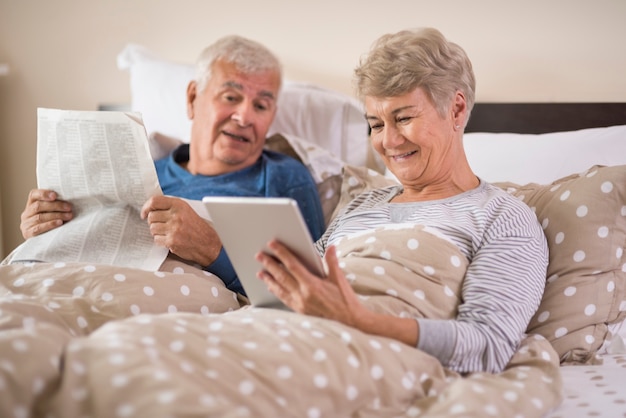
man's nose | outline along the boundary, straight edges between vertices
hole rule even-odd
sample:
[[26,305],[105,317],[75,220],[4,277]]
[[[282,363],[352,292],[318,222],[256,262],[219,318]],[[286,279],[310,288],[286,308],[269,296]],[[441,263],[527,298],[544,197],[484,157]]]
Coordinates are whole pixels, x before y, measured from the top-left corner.
[[233,113],[232,118],[239,126],[243,127],[247,127],[252,123],[253,117],[253,104],[243,101],[238,105]]

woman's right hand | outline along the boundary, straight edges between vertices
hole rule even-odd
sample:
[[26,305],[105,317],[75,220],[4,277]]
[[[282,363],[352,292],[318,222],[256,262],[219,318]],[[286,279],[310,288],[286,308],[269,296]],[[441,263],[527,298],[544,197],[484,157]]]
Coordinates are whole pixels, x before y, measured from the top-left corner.
[[36,236],[60,226],[73,218],[72,204],[66,201],[58,199],[57,193],[51,190],[39,189],[32,189],[29,194],[26,206],[21,215],[21,222],[20,227],[23,237],[26,239]]

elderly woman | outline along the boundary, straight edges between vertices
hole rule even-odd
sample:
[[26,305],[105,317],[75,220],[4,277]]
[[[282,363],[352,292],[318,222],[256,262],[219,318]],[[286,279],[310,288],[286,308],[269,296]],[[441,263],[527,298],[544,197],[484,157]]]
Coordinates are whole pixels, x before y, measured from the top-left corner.
[[[275,241],[269,244],[276,257],[259,254],[264,270],[258,275],[280,299],[297,312],[333,319],[369,333],[393,338],[420,349],[438,358],[443,366],[462,373],[477,371],[499,372],[505,367],[524,336],[529,322],[539,305],[545,284],[548,255],[546,239],[534,213],[521,201],[476,176],[469,165],[463,146],[463,132],[471,113],[475,95],[475,80],[471,63],[463,49],[448,40],[436,29],[413,30],[381,36],[355,71],[357,93],[364,103],[373,146],[400,184],[363,193],[344,208],[317,243],[320,253],[325,253],[328,275],[324,278],[316,277],[306,270],[288,249]],[[467,268],[458,285],[458,303],[444,315],[400,315],[372,308],[352,289],[360,279],[358,272],[339,260],[335,248],[342,239],[380,228],[388,228],[417,223],[456,246],[467,260]],[[341,254],[343,261],[351,254]],[[414,281],[424,280],[416,274]],[[385,245],[394,245],[392,238]]]

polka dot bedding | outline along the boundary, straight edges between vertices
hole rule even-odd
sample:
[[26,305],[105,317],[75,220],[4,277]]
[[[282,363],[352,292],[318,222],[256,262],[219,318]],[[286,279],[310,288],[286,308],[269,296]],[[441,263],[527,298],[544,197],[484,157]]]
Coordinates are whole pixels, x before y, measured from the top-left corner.
[[[550,341],[561,359],[564,386],[564,403],[550,413],[550,418],[589,416],[626,417],[626,391],[623,384],[626,368],[625,356],[626,350],[626,263],[624,251],[626,244],[626,166],[593,166],[583,172],[570,175],[548,184],[529,184],[497,183],[501,187],[520,198],[535,210],[548,239],[550,256],[545,293],[541,304],[527,331],[542,335]],[[390,181],[371,170],[346,166],[337,211],[358,193],[376,187],[385,187]]]
[[[546,287],[541,305],[528,328],[528,332],[541,334],[551,342],[559,355],[563,364],[595,364],[602,361],[597,355],[605,353],[609,342],[626,318],[626,165],[611,166],[593,166],[583,172],[570,175],[545,185],[532,183],[523,185],[506,182],[496,184],[524,201],[535,211],[547,237],[550,255]],[[393,181],[368,169],[345,165],[340,199],[335,214],[356,195],[364,191],[388,185]]]
[[566,177],[547,185],[529,184],[521,186],[509,183],[500,185],[524,201],[534,209],[547,237],[550,255],[546,286],[540,306],[527,331],[544,335],[552,344],[561,358],[562,364],[592,364],[600,361],[596,354],[604,353],[609,342],[626,317],[626,188],[626,166],[594,166],[584,172]]
[[[171,417],[194,416],[254,417],[507,416],[541,417],[557,406],[561,399],[562,381],[559,372],[559,357],[548,341],[540,335],[527,335],[505,370],[499,374],[476,373],[462,376],[443,368],[436,359],[419,350],[390,339],[368,335],[337,322],[279,310],[251,308],[226,289],[217,278],[183,264],[170,261],[161,272],[152,272],[100,265],[64,264],[0,265],[0,416],[103,417]],[[440,317],[453,317],[458,301],[458,291],[466,266],[460,252],[447,241],[419,227],[396,230],[397,240],[389,247],[376,247],[367,235],[346,239],[338,247],[340,254],[352,247],[365,249],[361,257],[340,257],[340,261],[360,264],[364,278],[352,279],[357,292],[370,307],[397,315],[413,314]],[[430,282],[423,289],[423,297],[415,297],[415,282]],[[393,261],[394,256],[402,260],[403,267]]]

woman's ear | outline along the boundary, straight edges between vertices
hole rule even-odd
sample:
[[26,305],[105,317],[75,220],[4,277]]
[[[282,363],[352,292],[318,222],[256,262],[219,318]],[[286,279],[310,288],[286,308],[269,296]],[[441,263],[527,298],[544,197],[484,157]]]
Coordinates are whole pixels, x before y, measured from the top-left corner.
[[452,106],[452,116],[455,128],[457,126],[463,128],[465,127],[467,120],[467,105],[464,93],[458,90],[454,96],[454,100]]
[[191,121],[194,117],[194,103],[197,97],[197,85],[196,81],[192,81],[188,84],[186,93],[187,99],[187,116]]

